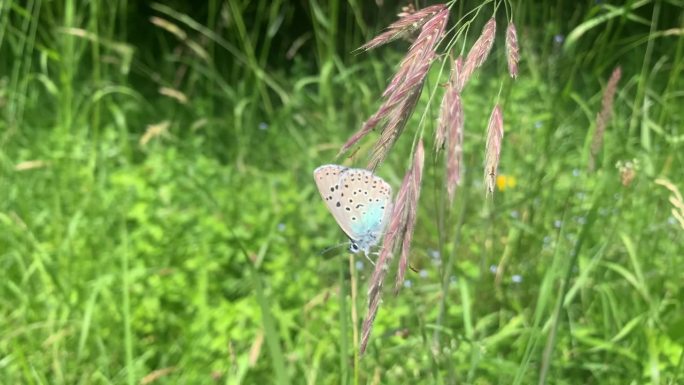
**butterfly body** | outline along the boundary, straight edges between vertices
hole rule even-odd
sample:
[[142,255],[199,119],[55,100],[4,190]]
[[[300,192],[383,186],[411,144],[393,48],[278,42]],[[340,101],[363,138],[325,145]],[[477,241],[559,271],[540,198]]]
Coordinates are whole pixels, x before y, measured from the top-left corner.
[[362,250],[368,255],[370,247],[374,246],[382,236],[392,210],[392,193],[391,186],[381,178],[364,169],[357,169],[336,165],[324,165],[317,168],[314,172],[314,178],[320,194],[329,210],[341,228],[350,239],[350,251],[356,253]]

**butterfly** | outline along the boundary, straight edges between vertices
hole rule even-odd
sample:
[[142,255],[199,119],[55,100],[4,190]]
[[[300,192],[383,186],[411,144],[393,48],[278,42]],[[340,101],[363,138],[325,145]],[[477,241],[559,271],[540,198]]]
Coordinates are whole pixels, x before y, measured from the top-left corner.
[[349,168],[343,166],[330,164],[318,167],[313,174],[318,190],[326,205],[340,227],[350,239],[350,252],[357,253],[362,250],[368,257],[370,248],[379,242],[392,210],[392,190],[390,185],[381,178],[374,175],[370,170]]

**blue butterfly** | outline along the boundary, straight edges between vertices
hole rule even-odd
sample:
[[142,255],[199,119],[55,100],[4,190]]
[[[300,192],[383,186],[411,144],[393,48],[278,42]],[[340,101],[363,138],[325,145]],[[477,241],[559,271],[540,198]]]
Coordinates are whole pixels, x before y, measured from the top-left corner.
[[362,250],[368,257],[370,247],[374,246],[382,236],[392,211],[392,190],[390,185],[370,171],[363,169],[355,169],[337,165],[323,165],[314,170],[314,178],[320,194],[335,219],[340,227],[350,239],[350,252],[357,253]]

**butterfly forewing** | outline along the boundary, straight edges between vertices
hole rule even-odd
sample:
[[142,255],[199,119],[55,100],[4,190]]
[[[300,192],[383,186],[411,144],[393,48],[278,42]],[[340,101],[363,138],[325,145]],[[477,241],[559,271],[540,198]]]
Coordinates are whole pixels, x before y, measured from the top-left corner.
[[317,168],[314,172],[314,177],[318,190],[328,209],[335,215],[336,203],[340,201],[339,196],[340,195],[339,186],[340,176],[341,172],[347,169],[346,167],[335,165],[324,165]]

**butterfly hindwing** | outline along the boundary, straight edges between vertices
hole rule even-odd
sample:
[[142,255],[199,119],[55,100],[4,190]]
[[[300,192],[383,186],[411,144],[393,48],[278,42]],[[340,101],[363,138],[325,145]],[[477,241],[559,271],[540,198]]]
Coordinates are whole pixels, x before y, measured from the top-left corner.
[[367,252],[369,247],[375,244],[381,236],[388,219],[392,204],[391,198],[392,194],[391,187],[383,180],[364,169],[353,169],[335,165],[324,165],[314,170],[314,177],[320,194],[338,224],[351,240],[353,245]]

